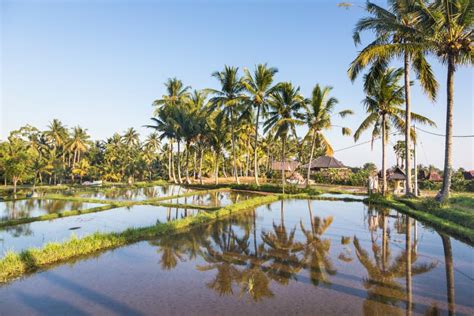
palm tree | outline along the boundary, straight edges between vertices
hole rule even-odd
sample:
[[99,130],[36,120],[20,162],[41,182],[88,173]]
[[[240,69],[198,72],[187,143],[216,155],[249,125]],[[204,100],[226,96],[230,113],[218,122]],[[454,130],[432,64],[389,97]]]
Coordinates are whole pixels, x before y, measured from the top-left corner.
[[69,150],[73,152],[74,156],[73,157],[73,165],[79,162],[81,158],[81,154],[85,152],[89,147],[89,145],[88,141],[90,137],[87,133],[87,129],[84,129],[79,126],[78,126],[73,129],[72,138],[69,144]]
[[285,149],[287,139],[290,134],[296,135],[296,125],[304,124],[302,118],[299,114],[300,109],[304,106],[305,101],[303,97],[300,93],[299,87],[295,87],[289,82],[285,82],[277,85],[269,100],[270,109],[268,115],[269,117],[264,124],[264,132],[274,128],[275,130],[274,138],[280,138],[282,142],[282,151],[281,155],[282,161],[282,178],[283,194],[285,190],[285,172],[283,167],[286,162]]
[[[376,36],[375,40],[362,50],[352,63],[348,71],[350,79],[354,80],[362,69],[372,62],[375,74],[386,68],[391,59],[403,56],[404,68],[405,106],[405,139],[406,153],[410,150],[411,111],[410,84],[410,73],[413,68],[425,93],[434,101],[438,86],[431,68],[425,57],[427,51],[425,46],[416,45],[419,41],[419,37],[422,32],[420,25],[419,12],[421,1],[407,0],[389,0],[389,9],[385,9],[371,2],[367,2],[366,9],[370,16],[360,19],[355,28],[353,37],[356,44],[360,44],[360,33],[369,30],[373,31]],[[408,154],[405,158],[406,172],[406,194],[411,194],[411,158]]]
[[131,146],[138,145],[139,141],[139,134],[133,127],[129,127],[131,128],[127,129],[122,137],[122,139],[125,145],[127,146]]
[[451,184],[452,168],[452,137],[454,98],[454,76],[457,66],[462,65],[470,65],[474,64],[474,49],[472,43],[474,39],[473,27],[474,23],[474,16],[472,13],[474,9],[474,5],[473,1],[465,0],[436,0],[427,6],[423,4],[420,12],[423,28],[423,33],[417,46],[427,47],[432,52],[438,56],[442,63],[447,64],[447,103],[445,149],[445,154],[443,184],[441,189],[436,198],[439,201],[444,201],[448,198]]
[[242,107],[243,94],[244,87],[241,80],[238,75],[238,67],[225,66],[224,70],[220,72],[215,72],[211,75],[218,80],[221,86],[221,90],[208,89],[208,91],[215,95],[210,101],[214,108],[220,108],[230,124],[231,128],[232,156],[233,154],[233,171],[236,182],[240,184],[237,169],[237,162],[235,144],[235,132],[237,119]]
[[256,107],[257,111],[255,119],[255,128],[254,151],[254,171],[255,183],[259,186],[258,177],[258,159],[257,155],[259,119],[261,111],[265,114],[268,104],[268,100],[273,90],[272,84],[274,75],[278,72],[278,69],[273,67],[267,67],[267,64],[260,64],[255,67],[253,75],[250,73],[248,69],[244,69],[244,74],[243,85],[252,98],[251,102],[254,107]]
[[214,152],[215,162],[214,175],[215,179],[215,183],[217,186],[218,182],[219,159],[225,146],[228,141],[229,131],[228,125],[226,123],[224,115],[222,112],[219,112],[212,121],[212,118],[209,123],[210,129],[208,133],[209,142]]
[[173,106],[183,102],[189,97],[189,92],[190,86],[184,86],[182,81],[176,78],[169,78],[165,84],[167,94],[163,95],[161,99],[158,99],[153,102],[153,104],[155,107],[155,114],[158,114],[158,110],[163,107],[168,106]]
[[[406,111],[400,108],[404,101],[404,87],[398,84],[404,72],[402,68],[396,69],[391,68],[382,72],[376,77],[366,74],[364,77],[364,85],[367,96],[363,101],[368,115],[361,124],[354,134],[355,141],[357,141],[363,132],[373,126],[372,135],[372,142],[379,137],[382,139],[382,176],[383,180],[382,193],[385,194],[387,189],[386,172],[386,143],[390,134],[390,130],[395,128],[398,132],[403,133],[405,126],[404,116]],[[425,124],[435,126],[434,122],[425,117],[412,112],[412,120]],[[411,128],[411,137],[415,137],[415,132]]]
[[145,158],[147,162],[147,166],[149,174],[149,178],[151,181],[152,176],[151,171],[152,163],[157,159],[156,155],[159,153],[161,143],[159,135],[157,132],[151,132],[147,137],[144,143],[144,146]]
[[[312,96],[310,100],[307,100],[307,105],[305,109],[304,119],[308,127],[308,131],[306,137],[311,139],[311,145],[310,156],[308,165],[306,185],[309,186],[309,183],[311,171],[311,164],[313,157],[315,146],[315,142],[317,141],[322,144],[326,151],[326,154],[332,156],[334,152],[331,145],[323,133],[323,131],[329,129],[333,126],[331,122],[331,118],[334,108],[339,101],[333,97],[328,97],[333,87],[323,87],[322,89],[318,83],[312,91]],[[350,110],[344,110],[337,113],[342,117],[354,113]],[[351,133],[350,129],[346,127],[342,127],[342,135],[348,135]]]

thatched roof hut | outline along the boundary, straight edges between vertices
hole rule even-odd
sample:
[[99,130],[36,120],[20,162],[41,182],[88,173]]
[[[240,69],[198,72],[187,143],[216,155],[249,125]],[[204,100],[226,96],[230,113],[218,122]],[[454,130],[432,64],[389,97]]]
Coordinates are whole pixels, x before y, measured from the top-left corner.
[[[387,172],[386,177],[387,175],[387,180],[392,181],[390,180],[402,181],[406,180],[406,175],[404,171],[399,167],[395,167],[395,168],[391,170],[387,170]],[[378,174],[379,178],[382,178],[382,171],[379,171]]]
[[469,170],[471,171],[464,171],[463,174],[465,180],[473,180],[474,178],[474,170]]
[[271,166],[273,171],[280,171],[293,172],[299,167],[300,163],[296,161],[290,161],[284,162],[274,161]]
[[440,182],[442,181],[442,177],[435,171],[420,170],[418,176],[420,180],[424,180],[436,182]]
[[335,158],[331,156],[328,156],[324,155],[326,156],[321,156],[315,159],[310,163],[303,166],[301,167],[306,168],[310,165],[311,170],[314,170],[318,171],[322,169],[345,169],[349,168],[347,167],[341,162]]

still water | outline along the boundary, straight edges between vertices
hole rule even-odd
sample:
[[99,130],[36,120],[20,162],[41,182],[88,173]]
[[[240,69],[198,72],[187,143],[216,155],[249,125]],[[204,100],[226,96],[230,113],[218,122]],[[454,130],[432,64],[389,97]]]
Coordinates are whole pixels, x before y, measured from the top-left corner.
[[105,190],[104,189],[100,189],[84,192],[80,192],[74,193],[74,196],[104,200],[121,200],[138,201],[155,198],[158,198],[186,193],[193,190],[177,185],[168,185],[164,186],[160,186],[137,188],[132,189],[128,188],[120,188],[118,187]]
[[103,232],[120,232],[132,227],[145,227],[154,225],[158,223],[179,219],[189,216],[195,215],[199,212],[193,209],[173,208],[148,205],[137,205],[130,207],[122,207],[100,212],[62,218],[49,221],[42,221],[0,228],[0,257],[3,257],[6,251],[11,250],[16,252],[33,247],[40,247],[49,242],[63,241],[69,238],[74,234],[78,237],[86,236],[98,231]]
[[147,314],[196,314],[200,315],[223,314],[255,315],[294,314],[351,314],[359,315],[448,314],[473,315],[474,253],[472,247],[426,227],[410,218],[388,209],[368,207],[358,202],[288,200],[261,207],[209,225],[197,227],[186,233],[138,243],[35,274],[0,287],[0,315],[39,314],[67,314],[71,315],[102,314],[142,315]]
[[216,207],[223,207],[246,200],[257,197],[263,195],[258,193],[239,191],[217,191],[209,193],[192,195],[192,196],[183,197],[166,200],[165,202],[169,203],[191,205],[205,206]]
[[23,199],[25,200],[9,201],[0,202],[0,222],[15,219],[21,218],[34,217],[52,213],[59,213],[72,210],[82,210],[100,206],[101,204],[77,202],[76,201],[50,200]]

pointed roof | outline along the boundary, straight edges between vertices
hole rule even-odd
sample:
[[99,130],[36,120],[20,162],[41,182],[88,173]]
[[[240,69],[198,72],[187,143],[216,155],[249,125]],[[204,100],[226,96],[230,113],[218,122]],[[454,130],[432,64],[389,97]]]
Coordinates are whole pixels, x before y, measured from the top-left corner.
[[[317,158],[312,161],[311,162],[311,169],[318,168],[328,168],[326,169],[333,168],[347,168],[344,164],[335,158],[331,156],[324,155]],[[308,168],[309,163],[303,166],[303,168]]]

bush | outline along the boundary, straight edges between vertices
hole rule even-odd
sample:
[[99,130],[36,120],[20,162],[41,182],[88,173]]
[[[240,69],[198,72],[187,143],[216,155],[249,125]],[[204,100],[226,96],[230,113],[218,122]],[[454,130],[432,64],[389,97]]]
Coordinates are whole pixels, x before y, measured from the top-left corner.
[[365,186],[367,182],[369,175],[369,170],[361,170],[354,172],[349,171],[348,173],[343,173],[337,170],[328,170],[323,172],[318,172],[312,175],[312,179],[317,183],[330,184],[342,185],[357,186]]

